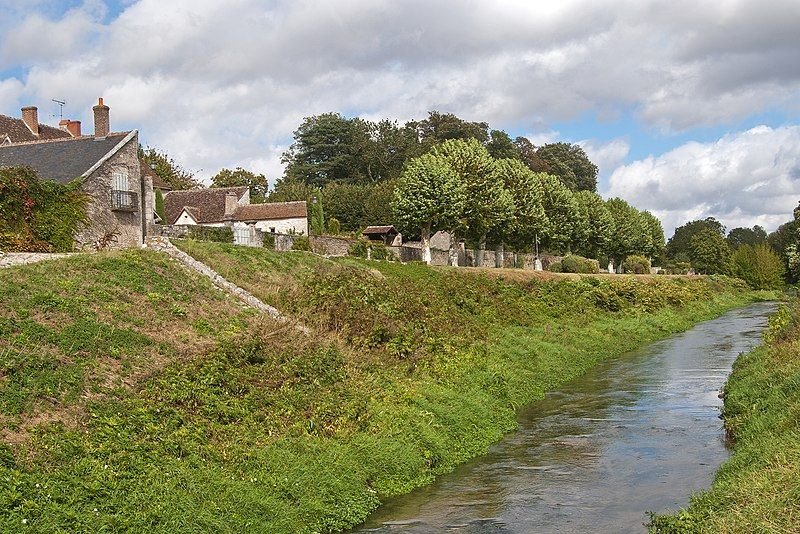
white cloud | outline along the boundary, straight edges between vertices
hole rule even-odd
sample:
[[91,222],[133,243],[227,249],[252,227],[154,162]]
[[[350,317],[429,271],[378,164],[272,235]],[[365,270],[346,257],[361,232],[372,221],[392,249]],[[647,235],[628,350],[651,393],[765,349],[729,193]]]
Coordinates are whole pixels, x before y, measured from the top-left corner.
[[[19,104],[46,104],[53,98],[68,100],[67,113],[90,124],[90,107],[98,96],[104,96],[112,109],[112,127],[139,127],[146,142],[164,148],[189,167],[208,173],[247,161],[276,161],[302,117],[328,111],[403,119],[420,118],[430,109],[452,112],[470,120],[488,121],[492,126],[542,132],[533,142],[544,140],[553,122],[573,120],[588,112],[608,117],[633,108],[647,125],[672,130],[727,123],[778,107],[797,110],[800,106],[800,43],[795,34],[800,22],[800,3],[795,0],[758,1],[682,0],[649,3],[636,0],[545,2],[502,0],[481,2],[405,0],[343,0],[335,3],[309,0],[228,0],[139,0],[107,24],[100,0],[88,0],[57,19],[15,0],[9,6],[0,6],[0,63],[25,68],[22,90],[0,95],[0,113],[16,113]],[[589,144],[608,169],[625,150],[626,140],[616,140],[602,148]]]
[[626,158],[630,150],[630,145],[624,138],[616,138],[604,143],[593,140],[585,140],[577,143],[583,148],[590,160],[598,166],[600,175],[606,175],[619,166]]
[[650,157],[617,168],[610,177],[607,196],[618,196],[643,209],[649,209],[662,220],[669,238],[673,229],[689,220],[714,216],[720,220],[729,228],[759,224],[770,230],[792,218],[792,211],[800,199],[800,126],[787,126],[776,128],[759,126],[749,130],[726,135],[715,142],[705,143],[689,142],[657,157]]

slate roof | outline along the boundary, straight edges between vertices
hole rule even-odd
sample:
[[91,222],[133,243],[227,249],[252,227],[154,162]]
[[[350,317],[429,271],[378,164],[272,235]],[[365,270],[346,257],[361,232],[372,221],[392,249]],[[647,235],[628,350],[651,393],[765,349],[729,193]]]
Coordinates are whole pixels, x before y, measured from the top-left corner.
[[29,167],[36,171],[40,178],[65,183],[81,176],[112,151],[130,132],[110,133],[106,138],[96,139],[91,136],[22,143],[0,146],[0,167],[23,166]]
[[[224,220],[226,194],[230,191],[236,192],[238,200],[249,190],[247,186],[241,187],[213,188],[189,190],[178,190],[170,191],[164,195],[164,207],[167,224],[174,224],[184,207],[189,206],[193,207],[195,211],[191,213],[193,217],[199,223],[205,223],[220,222]],[[198,217],[194,217],[196,212]]]
[[35,136],[26,125],[22,119],[15,118],[4,115],[0,115],[0,143],[8,136],[12,143],[42,140],[59,139],[72,139],[71,134],[58,128],[42,124],[39,124],[39,137]]
[[293,218],[303,218],[307,217],[307,203],[304,201],[294,201],[290,202],[253,204],[238,207],[234,214],[234,220],[239,221],[250,221],[271,220]]
[[368,235],[387,234],[393,232],[398,233],[394,226],[391,225],[387,226],[369,226],[364,229],[362,233],[364,235]]

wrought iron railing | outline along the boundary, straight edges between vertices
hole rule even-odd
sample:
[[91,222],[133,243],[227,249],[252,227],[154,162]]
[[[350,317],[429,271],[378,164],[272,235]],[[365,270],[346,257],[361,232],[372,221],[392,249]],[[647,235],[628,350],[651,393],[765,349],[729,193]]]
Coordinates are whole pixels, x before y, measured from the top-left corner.
[[132,191],[111,190],[112,210],[129,211],[136,211],[138,208],[138,197],[136,193]]

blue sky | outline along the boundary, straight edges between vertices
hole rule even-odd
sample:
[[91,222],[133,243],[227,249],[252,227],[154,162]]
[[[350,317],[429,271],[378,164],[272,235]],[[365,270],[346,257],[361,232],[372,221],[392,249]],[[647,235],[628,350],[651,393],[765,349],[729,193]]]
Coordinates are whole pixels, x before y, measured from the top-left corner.
[[280,155],[291,141],[291,133],[305,116],[329,111],[402,121],[424,117],[428,110],[446,111],[542,142],[557,141],[580,142],[601,170],[600,192],[605,196],[619,196],[660,216],[667,231],[691,218],[714,215],[730,226],[761,224],[770,230],[788,218],[800,198],[800,129],[798,123],[800,108],[800,1],[709,1],[569,0],[557,3],[523,0],[467,1],[278,0],[66,1],[6,0],[0,7],[0,113],[17,116],[21,105],[37,105],[45,122],[58,110],[51,98],[66,100],[65,115],[91,125],[90,107],[100,95],[111,106],[113,129],[139,128],[143,142],[167,151],[185,166],[207,177],[224,167],[241,165],[267,174],[272,181],[281,175]]

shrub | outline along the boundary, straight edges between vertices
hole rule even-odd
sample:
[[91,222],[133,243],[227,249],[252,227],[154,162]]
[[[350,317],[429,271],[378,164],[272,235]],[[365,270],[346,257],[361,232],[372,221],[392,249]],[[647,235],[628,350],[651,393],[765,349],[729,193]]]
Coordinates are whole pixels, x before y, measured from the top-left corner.
[[733,275],[743,280],[753,289],[771,289],[780,288],[783,284],[783,278],[785,271],[782,260],[772,250],[767,244],[757,244],[755,247],[746,244],[739,247],[733,254],[731,260],[731,269]]
[[188,237],[199,240],[226,243],[233,243],[233,230],[229,227],[188,226]]
[[341,231],[341,225],[339,220],[333,217],[328,220],[328,230],[329,234],[334,235],[338,235]]
[[25,251],[36,252],[71,251],[74,247],[74,236],[87,222],[85,209],[89,197],[80,191],[81,181],[75,180],[66,185],[47,180],[40,180],[32,168],[14,167],[0,170],[0,249],[8,251]]
[[351,244],[348,250],[349,255],[361,258],[366,258],[369,245],[367,241],[363,239],[359,239]]
[[563,272],[563,267],[561,262],[555,262],[551,264],[550,264],[547,269],[551,272],[556,272],[558,273]]
[[389,251],[383,243],[371,243],[370,246],[370,255],[371,259],[376,260],[384,260],[388,259]]
[[291,246],[291,250],[312,252],[310,240],[308,236],[300,236],[295,238]]
[[595,274],[599,273],[599,263],[595,260],[590,259],[575,255],[568,255],[561,260],[562,271],[568,273]]
[[639,274],[649,274],[651,265],[649,259],[643,256],[637,255],[631,255],[626,258],[623,263],[623,268],[626,273]]
[[275,235],[271,233],[268,233],[264,235],[263,240],[263,247],[272,250],[276,249],[275,248]]

